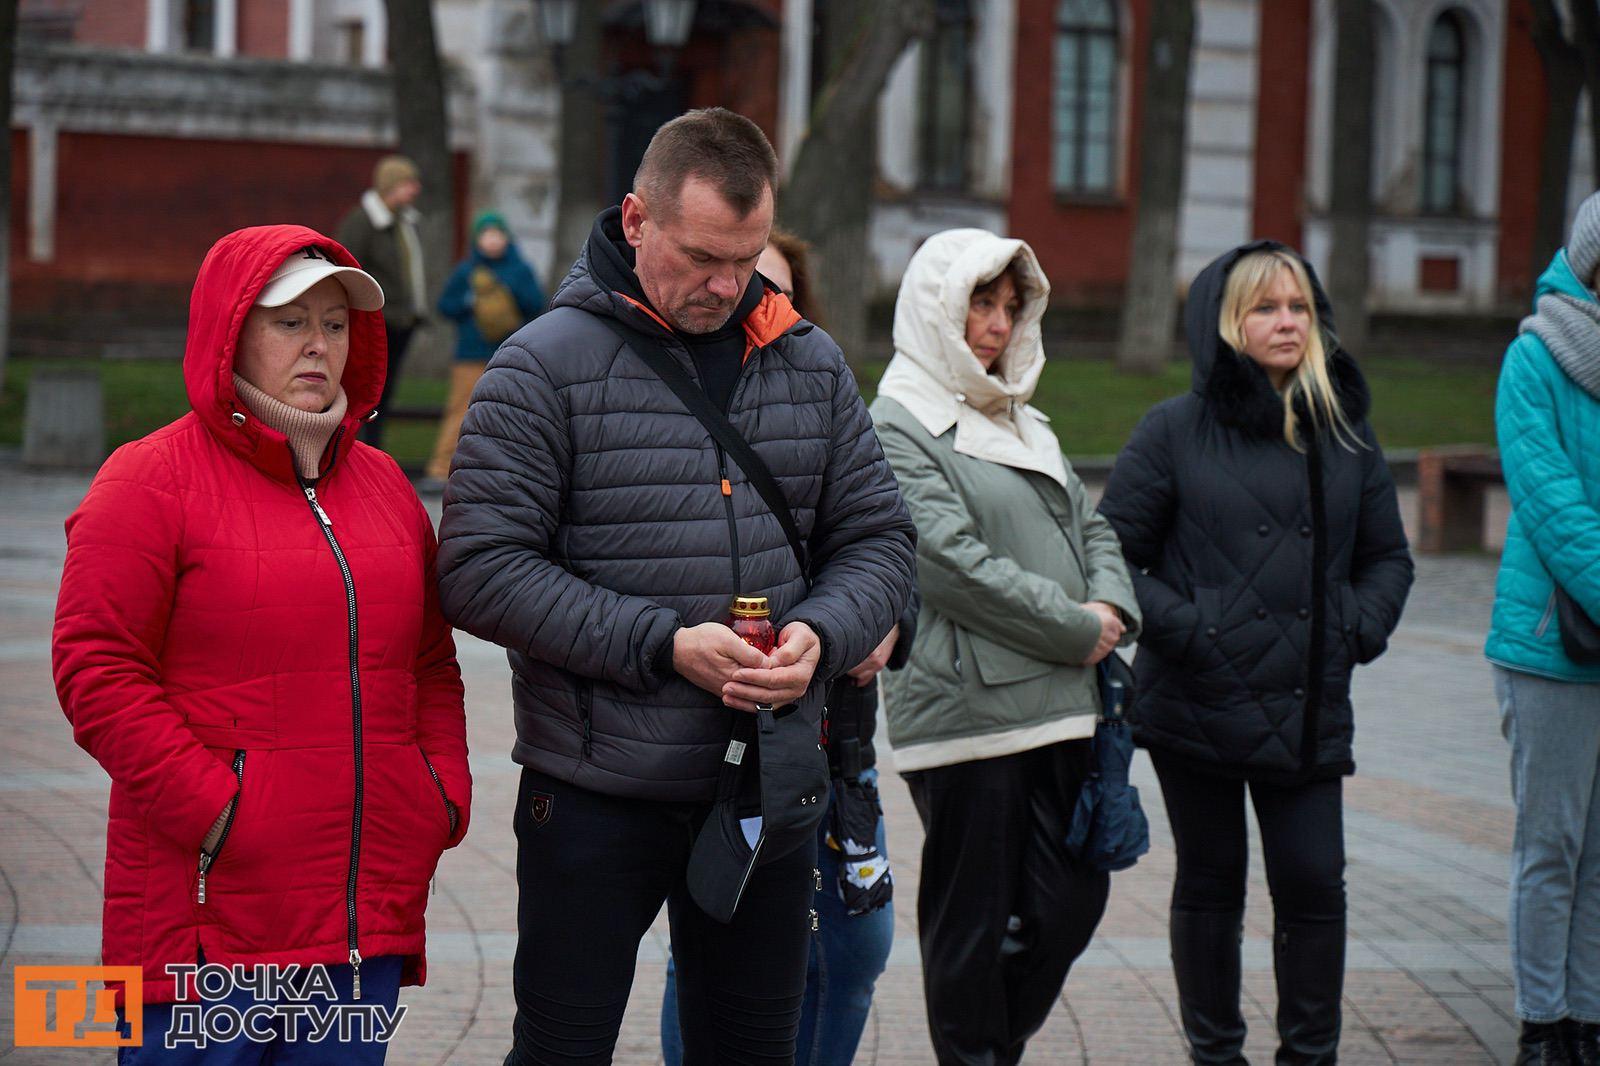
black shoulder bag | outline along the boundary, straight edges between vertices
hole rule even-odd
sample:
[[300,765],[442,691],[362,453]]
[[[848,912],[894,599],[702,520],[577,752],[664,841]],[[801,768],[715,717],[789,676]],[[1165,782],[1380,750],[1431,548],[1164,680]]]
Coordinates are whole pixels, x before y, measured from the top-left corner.
[[1577,665],[1591,665],[1600,664],[1600,627],[1565,589],[1556,583],[1555,591],[1558,625],[1563,648],[1568,658]]
[[[777,717],[769,710],[752,715],[736,714],[719,775],[714,808],[695,839],[685,877],[692,897],[700,908],[719,922],[730,922],[754,868],[789,854],[814,837],[828,797],[828,768],[818,744],[818,728],[796,713]],[[602,319],[668,388],[737,464],[783,528],[809,589],[811,581],[808,553],[786,498],[765,462],[656,338],[611,318]]]

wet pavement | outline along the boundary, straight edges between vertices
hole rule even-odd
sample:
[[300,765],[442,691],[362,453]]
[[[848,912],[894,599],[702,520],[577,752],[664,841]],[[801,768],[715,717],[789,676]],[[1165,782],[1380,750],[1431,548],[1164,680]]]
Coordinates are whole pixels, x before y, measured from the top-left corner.
[[[1488,667],[1481,655],[1497,561],[1489,555],[1421,557],[1410,607],[1387,655],[1355,677],[1357,775],[1345,782],[1350,934],[1341,1061],[1348,1063],[1494,1063],[1511,1061],[1515,1034],[1505,917],[1512,816],[1507,767]],[[49,636],[64,547],[62,522],[88,486],[87,476],[37,476],[0,465],[0,717],[6,733],[0,760],[0,1061],[16,1064],[110,1062],[110,1054],[12,1048],[12,977],[15,964],[97,961],[108,780],[74,743],[51,686]],[[458,633],[467,694],[476,808],[469,838],[443,858],[429,912],[429,984],[401,995],[411,1009],[388,1056],[392,1064],[499,1063],[508,1047],[512,1010],[510,972],[515,943],[515,846],[510,824],[518,774],[508,755],[512,739],[509,673],[501,650]],[[1166,942],[1167,901],[1173,870],[1170,836],[1149,760],[1141,752],[1133,769],[1152,823],[1153,850],[1132,870],[1115,875],[1108,913],[1046,1027],[1029,1046],[1027,1061],[1043,1063],[1182,1063],[1184,1058]],[[922,831],[887,751],[882,782],[897,889],[896,941],[857,1063],[931,1063],[923,1010],[914,908]],[[1253,854],[1244,960],[1250,1058],[1259,1063],[1272,1059],[1271,909],[1258,858]],[[657,1026],[667,941],[664,915],[643,942],[617,1063],[658,1062]]]

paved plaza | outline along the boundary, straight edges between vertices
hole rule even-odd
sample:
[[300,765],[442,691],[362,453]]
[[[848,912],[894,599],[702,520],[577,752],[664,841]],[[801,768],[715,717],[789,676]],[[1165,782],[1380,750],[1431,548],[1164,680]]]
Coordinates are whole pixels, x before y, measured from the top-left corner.
[[[1358,775],[1345,783],[1350,935],[1342,1062],[1462,1065],[1511,1061],[1515,1033],[1505,920],[1508,858],[1512,827],[1505,752],[1482,648],[1495,569],[1492,556],[1419,557],[1418,578],[1404,621],[1386,656],[1356,675]],[[87,477],[43,477],[0,466],[0,946],[0,1062],[14,1064],[107,1062],[108,1053],[34,1051],[10,1047],[14,965],[97,961],[108,782],[100,768],[74,744],[51,685],[49,637],[64,548],[62,522],[88,486]],[[402,994],[410,1010],[388,1060],[394,1064],[498,1064],[509,1043],[516,896],[511,815],[518,773],[508,756],[512,739],[509,673],[501,650],[458,634],[467,697],[476,811],[468,840],[444,857],[429,912],[429,985]],[[1044,1031],[1030,1045],[1027,1061],[1039,1063],[1182,1063],[1184,1059],[1165,935],[1173,859],[1160,795],[1145,755],[1134,766],[1152,824],[1153,850],[1134,869],[1115,875],[1109,911]],[[884,750],[883,790],[896,883],[896,941],[857,1063],[929,1063],[914,916],[921,831],[907,793]],[[1272,1059],[1271,911],[1259,863],[1253,857],[1245,951],[1248,1056],[1259,1064]],[[667,940],[664,915],[640,948],[637,976],[617,1056],[619,1064],[659,1062],[657,1028]]]

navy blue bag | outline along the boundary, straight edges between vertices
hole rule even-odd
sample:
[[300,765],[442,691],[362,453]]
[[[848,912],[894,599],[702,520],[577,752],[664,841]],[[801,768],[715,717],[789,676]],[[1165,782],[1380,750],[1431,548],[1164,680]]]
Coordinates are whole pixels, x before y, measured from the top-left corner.
[[1138,789],[1129,782],[1129,771],[1134,747],[1130,728],[1123,714],[1132,688],[1133,670],[1115,651],[1097,666],[1103,709],[1092,741],[1093,767],[1076,804],[1065,843],[1073,858],[1095,869],[1108,872],[1127,869],[1149,850],[1149,825],[1139,801]]

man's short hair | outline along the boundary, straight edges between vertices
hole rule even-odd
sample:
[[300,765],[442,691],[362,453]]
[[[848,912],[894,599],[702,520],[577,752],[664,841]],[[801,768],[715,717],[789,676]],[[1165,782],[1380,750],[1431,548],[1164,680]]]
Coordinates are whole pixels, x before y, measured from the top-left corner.
[[776,187],[777,163],[775,152],[760,128],[751,120],[723,107],[692,110],[662,125],[652,137],[634,178],[634,190],[652,210],[668,218],[676,215],[683,183],[692,176],[712,184],[732,208],[747,217],[761,201],[764,190]]

